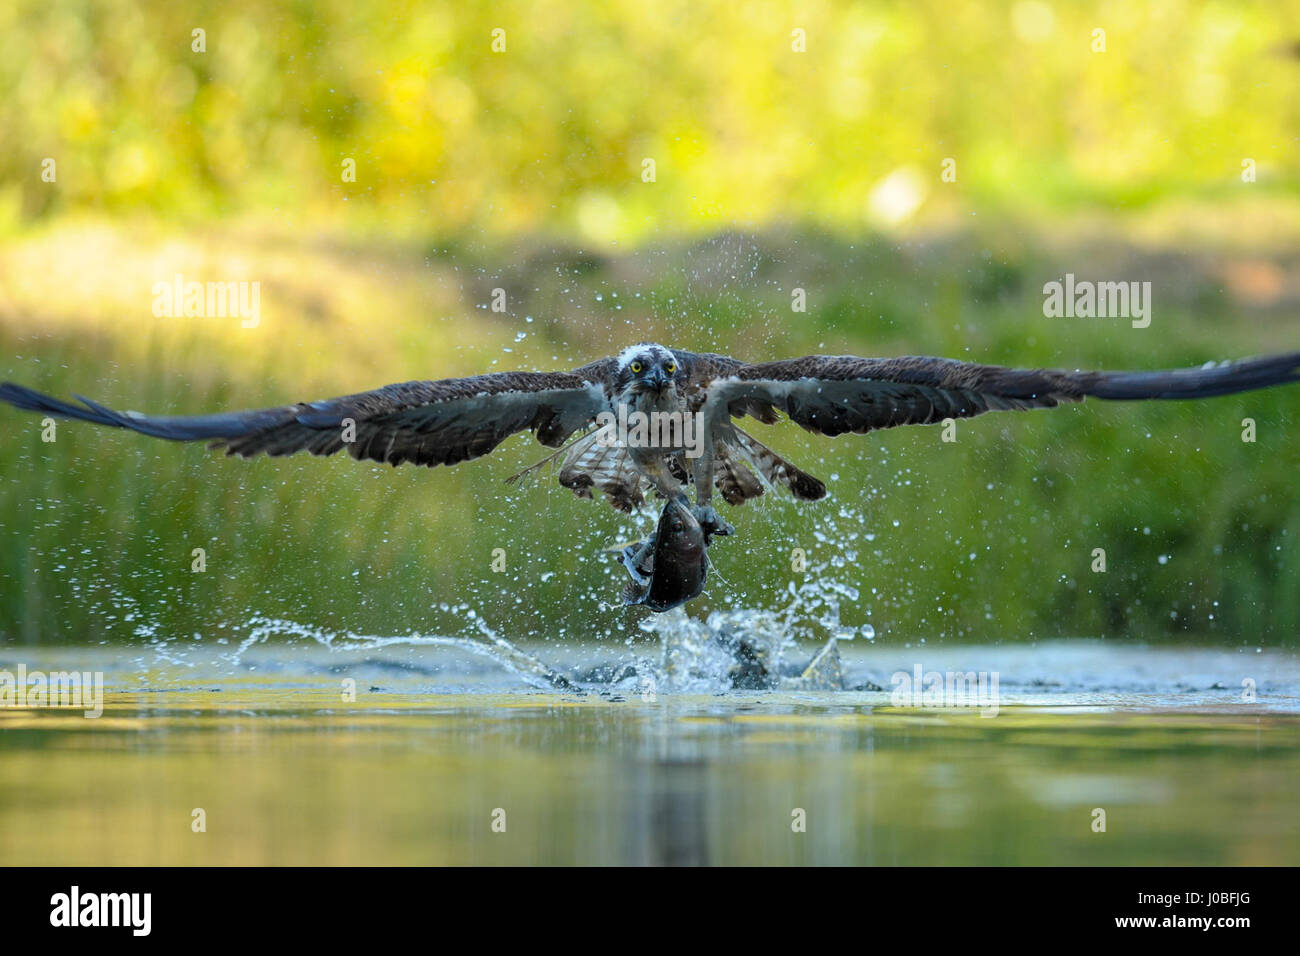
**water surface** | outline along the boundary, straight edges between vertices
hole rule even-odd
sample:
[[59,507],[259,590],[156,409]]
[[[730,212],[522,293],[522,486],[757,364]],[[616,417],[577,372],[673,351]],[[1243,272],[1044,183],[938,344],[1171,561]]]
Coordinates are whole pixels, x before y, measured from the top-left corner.
[[[1126,647],[1095,642],[1026,646],[907,649],[843,645],[846,682],[875,682],[884,691],[675,691],[664,674],[653,689],[626,668],[631,659],[650,672],[655,649],[527,649],[586,682],[561,692],[459,645],[413,639],[326,647],[312,640],[267,641],[246,648],[48,649],[22,659],[30,667],[103,669],[108,685],[103,716],[93,720],[72,711],[0,709],[0,862],[58,864],[297,864],[634,863],[853,864],[1300,864],[1300,669],[1294,655],[1264,651]],[[926,667],[998,670],[1002,699],[995,718],[970,708],[893,707],[888,675],[919,663]],[[1242,701],[1242,679],[1253,674],[1259,691],[1255,702]],[[204,810],[207,832],[192,832],[195,808]],[[1093,832],[1096,808],[1106,810],[1106,832]]]

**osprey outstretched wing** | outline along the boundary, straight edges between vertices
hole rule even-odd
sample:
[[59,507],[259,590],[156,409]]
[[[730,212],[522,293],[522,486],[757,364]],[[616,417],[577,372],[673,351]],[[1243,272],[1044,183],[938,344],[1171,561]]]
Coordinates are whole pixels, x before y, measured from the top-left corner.
[[408,462],[426,466],[451,465],[485,455],[514,433],[531,429],[543,444],[557,446],[576,430],[585,426],[608,404],[602,386],[581,370],[572,373],[501,372],[460,379],[401,383],[334,399],[255,410],[196,416],[148,416],[132,412],[117,412],[82,397],[80,407],[11,383],[0,384],[0,399],[23,409],[132,430],[155,437],[181,441],[204,440],[232,455],[251,457],[261,453],[279,457],[303,451],[326,456],[346,448],[351,457],[397,465]]
[[1148,372],[1113,372],[1007,368],[920,356],[879,359],[844,356],[818,356],[742,366],[707,386],[713,400],[725,404],[732,416],[750,415],[770,424],[780,411],[808,431],[830,436],[851,432],[856,434],[903,425],[936,423],[948,418],[968,418],[990,411],[1054,407],[1062,402],[1078,402],[1088,397],[1117,400],[1205,398],[1300,381],[1300,351],[1195,368]]

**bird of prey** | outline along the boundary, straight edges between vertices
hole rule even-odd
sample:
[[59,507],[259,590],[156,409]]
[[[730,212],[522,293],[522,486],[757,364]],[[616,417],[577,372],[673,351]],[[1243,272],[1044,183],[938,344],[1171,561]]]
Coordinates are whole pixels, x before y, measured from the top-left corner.
[[22,409],[116,427],[177,441],[205,440],[233,455],[333,454],[344,449],[354,460],[450,466],[486,455],[515,432],[531,431],[543,445],[557,448],[558,482],[585,498],[602,492],[613,506],[628,512],[643,504],[647,491],[689,507],[688,487],[695,487],[694,515],[708,535],[732,532],[710,503],[715,489],[728,504],[739,505],[764,493],[765,484],[785,487],[799,500],[824,498],[826,485],[763,445],[738,425],[746,417],[770,426],[784,415],[807,431],[831,437],[905,425],[931,424],[995,411],[1046,408],[1090,398],[1112,400],[1197,399],[1300,381],[1300,351],[1167,371],[1114,372],[1008,368],[933,357],[862,358],[851,356],[816,356],[752,364],[719,354],[696,353],[645,342],[568,372],[502,371],[465,378],[406,382],[339,398],[199,416],[155,416],[115,411],[83,397],[75,405],[9,382],[0,386],[0,399]]

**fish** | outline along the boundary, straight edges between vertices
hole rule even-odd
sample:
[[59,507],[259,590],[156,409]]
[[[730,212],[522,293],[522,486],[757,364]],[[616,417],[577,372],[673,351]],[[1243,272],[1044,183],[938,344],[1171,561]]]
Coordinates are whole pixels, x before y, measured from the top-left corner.
[[640,605],[656,612],[669,611],[700,595],[704,590],[709,564],[707,550],[710,538],[688,505],[673,499],[666,502],[654,532],[644,541],[628,545],[622,549],[622,561],[632,579],[624,589],[623,598],[625,605]]

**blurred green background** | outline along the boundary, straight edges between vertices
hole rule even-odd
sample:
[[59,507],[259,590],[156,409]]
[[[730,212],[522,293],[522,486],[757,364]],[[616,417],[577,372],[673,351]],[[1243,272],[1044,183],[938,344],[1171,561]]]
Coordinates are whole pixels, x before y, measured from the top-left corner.
[[[714,3],[284,3],[15,2],[0,9],[0,374],[28,385],[162,414],[311,400],[397,381],[514,368],[572,367],[641,339],[760,360],[810,353],[935,354],[1001,364],[1112,368],[1173,366],[1300,347],[1299,3],[1254,3]],[[759,436],[829,482],[830,500],[798,507],[775,494],[728,516],[741,533],[713,550],[719,574],[692,610],[786,606],[800,587],[846,583],[842,620],[873,625],[879,641],[998,641],[1074,635],[1294,645],[1300,632],[1300,388],[1188,404],[1078,407],[961,422],[955,445],[926,428],[825,441],[786,425]],[[229,461],[198,449],[67,423],[45,444],[38,418],[0,410],[0,632],[8,643],[239,639],[253,614],[377,635],[462,630],[466,604],[507,637],[628,638],[645,612],[614,607],[623,574],[600,549],[648,528],[555,486],[507,487],[502,480],[544,451],[519,437],[491,458],[450,470],[396,469],[338,459]],[[1153,321],[1044,318],[1042,285],[1064,276],[1153,283]],[[232,318],[155,318],[152,286],[181,272],[187,280],[260,282],[261,323],[250,330]],[[794,547],[808,551],[810,570],[791,571]],[[1091,572],[1093,548],[1107,550],[1107,573]],[[807,313],[791,311],[792,289],[807,290]],[[207,572],[191,572],[193,548],[207,550]],[[495,288],[507,290],[506,312],[488,308]],[[489,569],[496,547],[507,549],[507,571]],[[1257,442],[1240,440],[1246,417],[1257,421]]]

